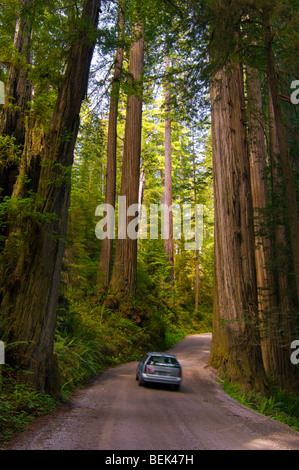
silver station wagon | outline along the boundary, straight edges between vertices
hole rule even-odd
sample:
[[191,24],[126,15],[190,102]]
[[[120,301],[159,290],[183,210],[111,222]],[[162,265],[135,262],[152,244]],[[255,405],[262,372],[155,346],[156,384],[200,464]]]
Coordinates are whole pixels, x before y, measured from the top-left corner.
[[174,389],[179,390],[182,379],[182,369],[176,357],[171,354],[155,352],[149,352],[141,359],[137,359],[138,363],[136,371],[136,380],[138,380],[139,385],[143,385],[147,383],[154,383],[172,385]]

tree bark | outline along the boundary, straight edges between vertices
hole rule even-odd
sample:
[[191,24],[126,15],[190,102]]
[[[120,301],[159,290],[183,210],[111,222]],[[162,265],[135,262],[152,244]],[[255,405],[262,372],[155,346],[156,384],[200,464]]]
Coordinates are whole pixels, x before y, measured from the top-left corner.
[[[86,93],[91,62],[96,38],[95,33],[97,27],[99,11],[99,0],[85,0],[81,19],[83,31],[71,47],[65,73],[48,133],[46,137],[42,158],[43,162],[37,192],[37,201],[40,217],[38,221],[29,217],[23,221],[24,238],[21,253],[14,271],[4,279],[1,309],[5,316],[7,342],[15,342],[16,346],[10,354],[10,359],[19,366],[32,372],[27,376],[31,383],[37,390],[57,396],[59,392],[59,387],[57,363],[53,350],[54,332],[56,324],[56,312],[58,300],[62,259],[67,226],[67,221],[70,193],[70,171],[73,161],[73,153],[79,126],[79,115],[82,101]],[[11,240],[8,240],[6,256],[10,256]]]
[[289,293],[291,289],[287,274],[290,270],[290,266],[286,256],[288,243],[287,238],[287,230],[284,210],[281,206],[281,196],[284,186],[284,182],[280,170],[280,161],[279,157],[280,153],[278,138],[274,116],[273,104],[271,94],[268,86],[269,139],[270,143],[270,159],[271,175],[272,197],[272,205],[274,209],[273,222],[273,247],[274,265],[272,269],[272,273],[275,284],[275,300],[276,304],[272,311],[268,321],[269,325],[269,335],[271,347],[269,353],[268,370],[277,384],[284,390],[295,391],[297,386],[294,374],[294,368],[289,359],[289,349],[292,338],[291,334],[293,317],[291,313],[293,309],[291,303]]
[[255,240],[255,258],[257,278],[258,300],[258,308],[261,321],[261,334],[263,358],[265,369],[269,372],[273,353],[273,342],[271,330],[273,313],[276,308],[275,289],[274,278],[271,271],[271,258],[273,254],[273,249],[271,245],[271,235],[265,213],[269,203],[269,198],[266,175],[267,157],[267,151],[265,141],[265,133],[263,125],[263,118],[261,84],[258,70],[247,65],[246,70],[247,85],[248,107],[248,139],[250,170],[250,176],[254,216]]
[[275,126],[276,128],[280,155],[282,171],[285,187],[287,206],[287,211],[289,222],[292,248],[293,254],[295,279],[297,294],[297,305],[299,301],[299,222],[295,180],[291,162],[281,108],[277,81],[275,67],[275,61],[272,48],[272,35],[271,26],[269,22],[267,12],[264,15],[264,36],[266,56],[267,66],[267,76],[273,109]]
[[227,373],[231,380],[238,382],[246,390],[255,389],[267,394],[267,382],[263,367],[259,331],[254,246],[253,214],[250,183],[250,173],[245,124],[243,113],[244,107],[243,69],[239,63],[229,63],[216,74],[211,84],[213,157],[215,224],[215,292],[213,326],[213,337],[210,363],[221,372]]
[[[172,126],[172,122],[170,114],[171,111],[170,106],[171,94],[169,82],[166,82],[165,99],[165,144],[164,142],[165,159],[164,200],[164,202],[168,209],[172,207],[172,147],[171,142]],[[166,258],[170,265],[169,275],[168,278],[169,282],[173,281],[174,277],[174,271],[173,267],[174,263],[173,242],[173,215],[171,210],[168,210],[166,215],[169,215],[164,218],[164,234],[165,238],[164,243],[164,247],[166,255]],[[166,64],[166,73],[168,72],[169,66],[169,60],[167,57]]]
[[136,220],[137,214],[127,215],[128,208],[134,204],[138,205],[139,180],[140,172],[141,136],[142,120],[142,77],[144,61],[144,47],[143,32],[141,27],[137,25],[133,29],[133,34],[136,36],[131,47],[130,56],[129,71],[132,81],[132,91],[127,100],[127,107],[124,149],[122,173],[121,188],[120,195],[126,197],[126,214],[119,214],[119,217],[125,217],[125,221],[122,233],[118,232],[114,265],[110,285],[113,292],[119,297],[134,294],[136,290],[137,272],[137,232],[135,237],[129,236],[127,230],[132,218]]
[[[105,198],[105,203],[110,205],[115,209],[116,179],[117,164],[116,160],[117,146],[117,131],[118,109],[119,96],[121,75],[123,64],[124,48],[122,42],[124,38],[125,12],[125,0],[120,0],[119,5],[119,44],[116,55],[114,75],[112,82],[109,117],[108,130],[107,155],[106,193]],[[97,282],[99,287],[106,287],[109,283],[110,279],[112,259],[113,239],[109,237],[102,240],[100,259],[98,270]]]

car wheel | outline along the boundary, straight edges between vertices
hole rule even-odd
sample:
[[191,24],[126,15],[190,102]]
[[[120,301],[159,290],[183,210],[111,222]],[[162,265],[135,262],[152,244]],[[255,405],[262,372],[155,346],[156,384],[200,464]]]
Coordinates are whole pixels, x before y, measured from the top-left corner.
[[138,381],[138,385],[141,386],[145,383],[144,382],[141,377],[142,376],[139,376]]

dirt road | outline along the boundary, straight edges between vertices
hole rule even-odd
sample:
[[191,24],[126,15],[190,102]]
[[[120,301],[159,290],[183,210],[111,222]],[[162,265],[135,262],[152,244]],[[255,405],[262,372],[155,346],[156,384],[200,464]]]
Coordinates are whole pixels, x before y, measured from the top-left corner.
[[107,371],[99,376],[92,385],[77,392],[74,396],[70,405],[61,408],[51,415],[40,419],[27,431],[17,436],[5,449],[10,450],[243,450],[272,450],[299,449],[299,434],[287,427],[248,409],[226,395],[215,380],[215,372],[207,364],[210,348],[211,334],[188,336],[172,349],[183,366],[183,383],[179,392],[160,387],[139,387],[135,379],[136,363],[130,363]]

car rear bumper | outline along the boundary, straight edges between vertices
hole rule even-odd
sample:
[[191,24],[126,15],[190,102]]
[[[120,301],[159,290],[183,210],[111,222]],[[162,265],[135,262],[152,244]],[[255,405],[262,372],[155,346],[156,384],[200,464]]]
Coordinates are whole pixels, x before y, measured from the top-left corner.
[[152,374],[142,374],[141,373],[143,382],[153,383],[172,384],[177,384],[177,385],[181,384],[182,380],[182,377],[161,376],[159,376]]

